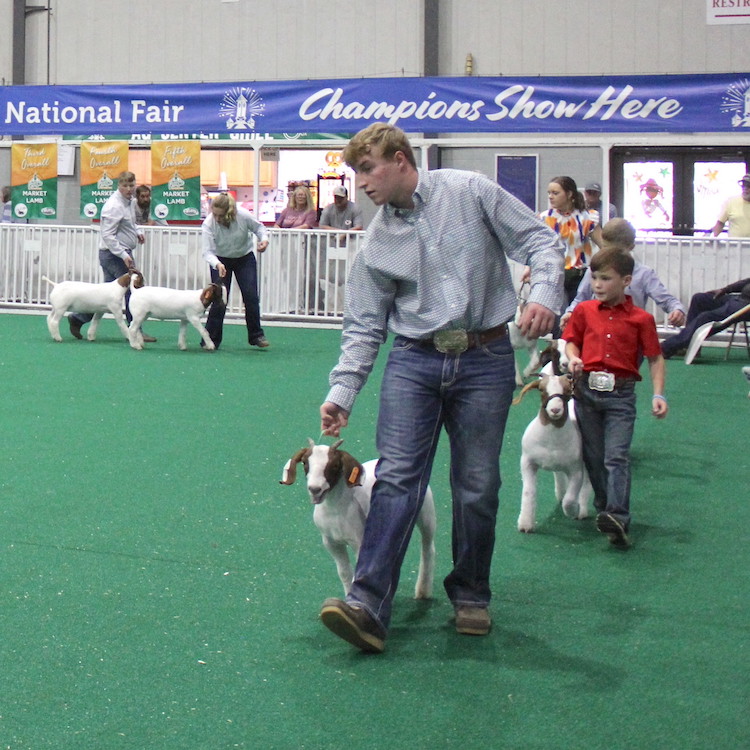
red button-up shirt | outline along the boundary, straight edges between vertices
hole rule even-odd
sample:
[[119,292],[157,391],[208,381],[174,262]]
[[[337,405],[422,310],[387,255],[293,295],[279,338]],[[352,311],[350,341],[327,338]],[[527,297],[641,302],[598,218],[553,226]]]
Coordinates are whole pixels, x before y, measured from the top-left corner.
[[573,343],[579,348],[584,371],[607,371],[618,377],[634,377],[640,381],[639,366],[643,357],[651,357],[662,353],[653,316],[633,304],[631,296],[626,296],[625,302],[611,307],[596,300],[590,300],[580,303],[574,310],[562,334],[564,339]]

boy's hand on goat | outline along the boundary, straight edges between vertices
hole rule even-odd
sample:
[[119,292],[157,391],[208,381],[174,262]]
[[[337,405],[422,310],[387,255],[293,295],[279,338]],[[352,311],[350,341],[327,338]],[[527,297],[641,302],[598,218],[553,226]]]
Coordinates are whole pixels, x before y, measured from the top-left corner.
[[569,360],[568,368],[571,373],[576,376],[582,374],[583,370],[583,362],[581,358],[576,356],[572,356]]
[[326,435],[339,436],[341,429],[347,426],[348,422],[348,412],[333,402],[325,402],[320,408],[322,433]]
[[543,305],[536,303],[527,303],[524,308],[519,320],[518,325],[519,329],[524,336],[531,339],[539,338],[551,332],[555,322],[555,315],[553,311]]

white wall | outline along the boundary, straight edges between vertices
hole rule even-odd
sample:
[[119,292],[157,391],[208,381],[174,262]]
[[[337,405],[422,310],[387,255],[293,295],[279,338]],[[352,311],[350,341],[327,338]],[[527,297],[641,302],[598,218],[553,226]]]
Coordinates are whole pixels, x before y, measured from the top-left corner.
[[441,0],[441,44],[440,67],[442,75],[463,75],[467,52],[474,56],[474,74],[490,76],[669,74],[747,72],[750,68],[750,25],[706,25],[706,0]]
[[[131,83],[297,79],[422,74],[422,0],[248,0],[130,0],[126,2],[96,0],[52,0],[51,82],[55,84]],[[34,40],[28,38],[27,79],[30,83],[45,83],[46,35],[38,34]]]
[[[259,80],[424,75],[424,3],[437,1],[440,13],[438,75],[463,75],[467,52],[474,57],[474,74],[494,76],[664,74],[746,72],[750,70],[750,25],[706,25],[706,0],[403,0],[127,0],[49,0],[52,13],[35,13],[27,18],[27,83],[74,84]],[[0,0],[0,11],[8,23],[0,25],[0,78],[10,82],[12,0]],[[49,82],[47,55],[49,19]]]

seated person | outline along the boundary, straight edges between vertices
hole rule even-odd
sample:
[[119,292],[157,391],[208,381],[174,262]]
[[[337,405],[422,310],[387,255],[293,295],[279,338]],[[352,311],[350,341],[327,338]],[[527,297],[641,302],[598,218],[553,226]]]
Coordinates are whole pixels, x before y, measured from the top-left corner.
[[688,347],[693,335],[698,328],[706,323],[720,321],[741,309],[750,303],[750,277],[730,284],[723,288],[694,294],[691,300],[687,316],[687,323],[680,333],[665,339],[662,343],[663,356],[667,359]]
[[[685,325],[685,309],[680,300],[670,294],[653,269],[640,263],[636,259],[631,280],[626,292],[637,307],[644,309],[649,298],[668,314],[668,323],[675,326]],[[615,248],[631,253],[635,246],[635,229],[629,221],[621,218],[615,218],[608,221],[602,228],[602,249]],[[573,310],[580,302],[593,298],[591,283],[591,272],[587,269],[574,299],[565,310],[559,325],[564,327]]]

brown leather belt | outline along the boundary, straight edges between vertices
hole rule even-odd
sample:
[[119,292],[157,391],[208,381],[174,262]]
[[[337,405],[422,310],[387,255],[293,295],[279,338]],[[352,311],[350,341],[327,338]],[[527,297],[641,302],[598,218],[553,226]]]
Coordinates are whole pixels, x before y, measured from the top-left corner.
[[421,339],[417,341],[420,345],[432,348],[444,353],[453,354],[458,354],[471,349],[481,347],[494,340],[505,337],[508,331],[506,323],[478,332],[459,330],[441,331],[429,339]]

